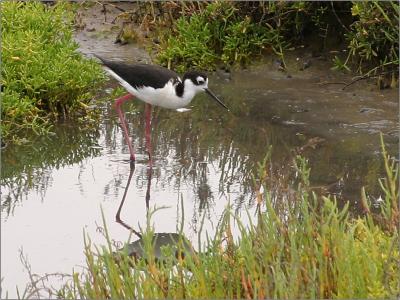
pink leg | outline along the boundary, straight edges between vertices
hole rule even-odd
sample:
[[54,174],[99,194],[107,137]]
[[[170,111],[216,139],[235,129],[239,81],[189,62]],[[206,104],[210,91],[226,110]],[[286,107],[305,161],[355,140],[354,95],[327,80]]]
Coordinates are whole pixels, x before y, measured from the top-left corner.
[[124,227],[131,231],[137,236],[140,238],[142,237],[140,233],[136,231],[130,226],[123,221],[120,216],[121,211],[125,201],[129,187],[131,182],[132,176],[135,170],[135,165],[134,161],[131,161],[130,172],[127,184],[124,191],[123,197],[120,203],[116,216],[116,222],[120,224]]
[[145,132],[146,146],[149,157],[149,162],[150,168],[152,165],[152,156],[151,151],[152,153],[151,140],[151,121],[152,107],[150,104],[146,103],[145,106],[145,124],[146,122],[145,128]]
[[147,213],[149,211],[150,193],[151,188],[152,172],[152,163],[150,159],[149,162],[149,167],[147,171],[148,172],[148,176],[147,181],[148,179],[147,186],[147,187],[145,199],[146,205],[146,209]]
[[133,149],[131,140],[130,140],[126,121],[121,107],[123,103],[127,101],[132,99],[134,96],[130,94],[121,97],[115,100],[115,104],[117,112],[119,116],[120,120],[122,126],[125,139],[125,140],[128,145],[130,153],[130,158],[133,162],[135,159],[134,151]]

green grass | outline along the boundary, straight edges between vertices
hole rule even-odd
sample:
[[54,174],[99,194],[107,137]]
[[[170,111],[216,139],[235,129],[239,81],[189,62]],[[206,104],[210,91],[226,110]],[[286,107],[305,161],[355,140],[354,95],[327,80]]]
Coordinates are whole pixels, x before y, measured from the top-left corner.
[[275,46],[279,40],[279,33],[275,30],[256,23],[249,17],[242,18],[238,8],[231,3],[217,1],[206,6],[204,10],[196,11],[189,17],[184,15],[180,17],[172,27],[166,31],[161,31],[161,43],[156,56],[158,63],[166,66],[170,66],[181,72],[189,68],[197,68],[209,70],[214,69],[216,65],[221,64],[227,65],[240,64],[246,64],[257,55],[261,53],[264,48]]
[[392,1],[385,2],[379,1],[354,2],[348,1],[339,2],[317,1],[270,2],[258,2],[254,3],[244,2],[215,1],[211,3],[180,4],[175,6],[175,11],[166,4],[164,10],[167,20],[154,15],[153,19],[158,21],[155,32],[161,42],[157,49],[156,58],[159,64],[174,68],[181,72],[189,68],[214,69],[220,65],[227,67],[237,64],[246,65],[254,61],[255,57],[267,50],[271,50],[279,56],[285,66],[284,55],[290,49],[310,44],[316,54],[328,53],[329,50],[347,50],[347,57],[344,62],[340,57],[333,57],[333,68],[371,75],[383,73],[392,75],[392,86],[396,84],[397,77],[399,44],[399,3]]
[[2,1],[1,6],[2,16],[1,20],[2,32],[2,42],[1,97],[2,101],[1,114],[2,119],[1,126],[2,138],[8,140],[15,140],[17,133],[24,129],[31,129],[38,134],[47,132],[53,119],[64,118],[78,111],[83,113],[91,99],[91,93],[93,89],[103,78],[100,66],[93,61],[85,59],[82,55],[77,52],[78,46],[73,40],[73,13],[66,3],[58,3],[53,6],[48,6],[36,1]]
[[[398,165],[387,154],[383,146],[383,155],[387,173],[387,178],[381,181],[384,200],[380,213],[372,215],[368,198],[363,190],[361,199],[366,213],[358,218],[350,217],[347,206],[339,209],[334,198],[317,196],[310,190],[308,179],[310,170],[305,159],[296,156],[294,163],[297,179],[294,191],[296,200],[290,202],[285,195],[271,196],[268,187],[268,156],[260,166],[255,178],[264,186],[265,192],[258,195],[258,211],[256,223],[245,227],[239,218],[234,215],[228,206],[214,236],[199,242],[200,250],[197,254],[186,253],[184,259],[170,255],[170,259],[162,263],[155,260],[151,250],[152,229],[149,220],[143,236],[146,251],[145,257],[136,261],[123,254],[117,263],[112,253],[114,249],[106,233],[107,247],[93,247],[89,239],[85,238],[86,272],[79,274],[74,272],[73,280],[57,292],[59,297],[69,299],[82,298],[86,299],[177,298],[244,298],[248,299],[257,298],[397,298],[400,294],[399,266],[400,262],[399,244]],[[234,240],[231,229],[234,223],[240,228],[239,237]],[[165,253],[171,250],[165,247]]]

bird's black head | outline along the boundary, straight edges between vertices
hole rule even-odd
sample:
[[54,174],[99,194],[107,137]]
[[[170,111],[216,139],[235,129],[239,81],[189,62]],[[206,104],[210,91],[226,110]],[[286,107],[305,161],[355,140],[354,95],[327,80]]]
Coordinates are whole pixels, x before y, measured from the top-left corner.
[[207,85],[208,81],[207,76],[205,73],[198,71],[189,71],[183,75],[183,81],[184,83],[185,79],[189,79],[194,85],[199,86],[205,86],[207,89]]
[[186,73],[185,73],[183,78],[183,82],[185,86],[185,89],[193,91],[194,94],[204,91],[205,92],[212,98],[217,101],[220,105],[227,109],[228,109],[224,103],[214,94],[208,89],[208,79],[206,74],[202,72],[198,71],[190,71]]

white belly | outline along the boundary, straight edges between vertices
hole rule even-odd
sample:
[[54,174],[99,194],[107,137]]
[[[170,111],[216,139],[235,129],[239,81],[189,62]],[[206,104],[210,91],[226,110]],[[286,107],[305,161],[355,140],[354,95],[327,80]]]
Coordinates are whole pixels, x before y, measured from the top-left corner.
[[145,87],[137,89],[134,95],[140,99],[145,102],[153,105],[171,109],[176,109],[185,107],[189,104],[193,97],[189,98],[185,94],[184,97],[179,97],[176,95],[175,88],[170,80],[163,88],[155,89],[151,87]]
[[137,89],[132,86],[113,71],[108,68],[103,68],[113,77],[131,94],[143,101],[152,105],[158,106],[170,109],[175,109],[182,108],[188,105],[191,101],[194,96],[194,93],[185,93],[181,98],[176,95],[175,87],[173,85],[172,81],[170,81],[162,88],[156,89],[152,87],[142,87]]

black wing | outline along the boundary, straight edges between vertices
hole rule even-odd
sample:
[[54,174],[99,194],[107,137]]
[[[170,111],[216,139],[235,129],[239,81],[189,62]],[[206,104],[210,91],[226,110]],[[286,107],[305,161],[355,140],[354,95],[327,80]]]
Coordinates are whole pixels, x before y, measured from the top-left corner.
[[175,81],[178,80],[178,74],[168,69],[159,66],[146,64],[139,64],[129,65],[122,63],[107,60],[96,55],[95,55],[104,65],[113,71],[127,82],[133,87],[136,88],[144,86],[150,86],[156,88],[160,88],[164,87],[167,82],[172,79]]

